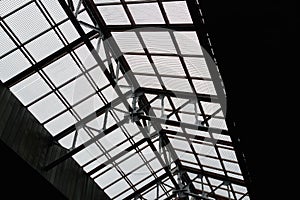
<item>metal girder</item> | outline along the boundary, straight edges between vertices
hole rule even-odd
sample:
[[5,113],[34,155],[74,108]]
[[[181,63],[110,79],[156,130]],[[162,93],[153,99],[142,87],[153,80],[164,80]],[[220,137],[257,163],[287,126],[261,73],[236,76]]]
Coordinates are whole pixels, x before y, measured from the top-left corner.
[[212,178],[217,179],[223,181],[228,181],[235,184],[242,186],[246,186],[245,182],[242,180],[235,178],[229,177],[211,172],[205,171],[198,169],[187,166],[182,166],[182,170],[196,174],[198,174]]
[[[54,142],[59,140],[76,130],[76,128],[80,127],[87,123],[103,114],[107,111],[111,109],[113,109],[114,106],[116,106],[122,102],[122,98],[118,97],[111,102],[100,108],[83,119],[79,122],[75,124],[72,125],[61,132],[53,137]],[[131,93],[130,91],[129,91],[122,96],[126,97],[132,94]]]
[[200,94],[196,94],[188,92],[177,91],[165,90],[153,88],[140,87],[134,92],[138,93],[151,94],[158,95],[159,94],[167,96],[180,98],[187,99],[197,99],[204,102],[212,102],[219,103],[218,96],[214,95]]
[[[162,29],[166,29],[166,31],[195,31],[195,28],[193,24],[179,24],[175,25],[157,24],[145,24],[141,25],[107,25],[107,29],[112,32],[116,32],[131,31],[134,29],[140,29],[144,32],[151,31],[151,32],[156,31],[162,31]],[[148,28],[150,29],[147,29]],[[155,29],[156,28],[158,29]],[[137,30],[134,30],[135,31]]]
[[140,120],[141,119],[148,120],[152,122],[152,124],[156,123],[158,124],[162,124],[169,125],[177,127],[187,128],[195,130],[206,131],[206,132],[210,130],[211,131],[216,132],[220,132],[225,135],[229,135],[229,133],[227,130],[217,129],[219,128],[208,127],[201,125],[194,124],[177,121],[161,118],[150,116],[143,115],[139,115]]
[[84,41],[86,37],[90,40],[96,37],[99,33],[95,31],[92,31],[77,39],[71,43],[58,50],[52,54],[43,59],[34,65],[18,74],[3,84],[9,88],[31,75],[47,66],[53,62],[64,56],[77,48],[84,44]]
[[66,160],[80,151],[92,144],[106,135],[112,132],[124,124],[129,120],[125,118],[124,119],[108,128],[94,137],[84,143],[73,149],[66,154],[54,161],[44,167],[44,170],[48,171],[60,163]]

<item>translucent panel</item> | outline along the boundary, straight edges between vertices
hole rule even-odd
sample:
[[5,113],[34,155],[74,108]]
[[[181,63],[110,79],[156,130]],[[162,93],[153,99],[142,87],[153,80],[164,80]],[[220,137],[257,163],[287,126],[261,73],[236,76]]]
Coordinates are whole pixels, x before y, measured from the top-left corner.
[[217,168],[222,169],[222,167],[220,161],[217,159],[212,158],[203,156],[198,156],[198,157],[200,160],[201,164],[202,164],[209,167]]
[[67,18],[67,16],[63,9],[59,3],[58,1],[52,1],[46,0],[42,0],[42,2],[46,8],[49,13],[56,23],[57,23]]
[[210,134],[208,132],[193,130],[195,129],[190,129],[186,128],[185,131],[190,134],[197,135],[205,137],[210,138]]
[[144,4],[132,4],[128,5],[130,11],[136,24],[164,24],[164,20],[158,5],[157,3],[146,3]]
[[95,95],[93,95],[93,96],[82,102],[78,105],[77,105],[73,108],[77,114],[78,114],[81,119],[85,118],[88,115],[94,113],[96,117],[96,110],[100,108],[100,107],[104,105],[102,101],[100,100],[99,96]]
[[95,69],[93,69],[90,71],[89,72],[90,75],[98,88],[101,88],[108,84],[109,84],[109,82],[107,78],[105,76],[103,72],[100,67],[97,66]]
[[[200,190],[202,189],[202,184],[197,182],[194,182],[195,187]],[[203,187],[205,192],[209,193],[210,191],[211,193],[210,187],[208,185],[204,185]]]
[[146,73],[155,74],[155,73],[147,57],[148,56],[139,56],[125,55],[125,57],[131,69],[135,74],[135,72]]
[[95,181],[99,186],[103,188],[110,184],[116,180],[120,178],[121,178],[121,176],[118,171],[114,168],[111,169],[95,179]]
[[186,140],[172,139],[170,137],[170,141],[172,145],[174,148],[178,148],[184,150],[190,150],[189,144]]
[[[102,138],[99,141],[102,146],[103,144],[103,146],[106,150],[114,148],[118,148],[115,146],[120,142],[126,140],[126,138],[124,134],[122,133],[120,129],[116,129],[116,130],[106,135]],[[122,149],[120,150],[125,150],[123,149]]]
[[195,150],[197,153],[211,156],[217,157],[217,154],[215,150],[214,146],[205,145],[196,143],[193,143],[193,147],[194,145]]
[[[228,197],[228,192],[229,191],[218,188],[215,192],[216,194],[221,196]],[[233,196],[231,192],[230,191],[231,199]]]
[[209,115],[211,115],[219,109],[221,108],[220,104],[216,103],[206,102],[201,102],[201,104],[203,107],[204,112]]
[[108,6],[98,6],[98,9],[104,20],[107,25],[115,25],[130,24],[130,22],[126,14],[124,9],[123,9],[122,5],[112,5]]
[[211,128],[212,127],[220,129],[227,130],[227,126],[225,120],[222,119],[212,118],[209,120],[209,124]]
[[151,53],[177,53],[175,49],[175,47],[169,33],[160,31],[161,32],[141,32],[142,37],[145,43],[146,47],[149,51]]
[[23,5],[29,1],[27,0],[20,0],[16,1],[8,0],[1,0],[0,3],[0,14],[2,17],[7,14],[15,10]]
[[127,176],[131,182],[135,185],[136,184],[143,179],[150,175],[150,173],[149,168],[148,170],[146,166],[144,166],[140,168]]
[[126,159],[126,160],[119,164],[119,167],[126,173],[131,172],[135,167],[143,164],[143,162],[139,155],[137,153],[135,154],[129,158]]
[[237,159],[234,151],[232,150],[225,149],[223,148],[219,148],[219,151],[222,158],[230,160],[237,161]]
[[50,88],[37,72],[36,73],[32,75],[19,83],[10,88],[11,90],[14,94],[25,106],[27,105],[36,99],[40,97],[50,91],[52,90]]
[[122,200],[126,197],[130,195],[130,194],[134,192],[132,189],[129,189],[129,190],[125,192],[119,196],[114,199],[118,200]]
[[218,174],[225,175],[223,170],[221,170],[217,169],[219,170],[208,167],[204,167],[206,166],[203,167],[204,171],[206,171]]
[[193,80],[193,83],[195,87],[197,93],[201,94],[205,94],[216,95],[216,93],[213,82],[212,81],[198,80]]
[[63,45],[54,31],[50,31],[34,40],[25,46],[29,51],[36,61],[39,61],[53,53],[63,47]]
[[68,111],[54,119],[46,124],[45,123],[45,128],[49,131],[52,136],[54,136],[56,135],[70,126],[74,124],[76,120],[75,119],[71,114],[71,113]]
[[[101,156],[100,158],[96,158],[98,159],[94,161],[88,165],[84,167],[84,170],[87,172],[91,171],[93,169],[102,164],[108,160],[106,156]],[[103,154],[100,153],[98,156],[95,157],[97,157]]]
[[0,29],[0,34],[1,38],[0,43],[1,48],[0,49],[0,56],[6,53],[14,48],[16,48],[15,44],[13,42],[5,32],[2,28],[1,26]]
[[163,2],[163,5],[170,23],[193,23],[187,6],[185,1],[178,1],[176,2]]
[[210,182],[211,185],[214,186],[219,186],[223,181],[218,180],[213,178],[208,178]]
[[113,87],[111,86],[109,86],[109,87],[103,90],[102,93],[108,102],[110,102],[117,98],[118,98],[118,96]]
[[133,145],[129,142],[126,142],[121,145],[115,148],[113,147],[111,151],[110,150],[109,154],[111,157],[115,156],[120,153],[125,151],[125,149]]
[[185,62],[190,75],[190,76],[194,77],[207,78],[211,78],[209,71],[204,58],[200,58],[196,57],[197,58],[191,57],[184,57],[184,60]]
[[158,159],[155,159],[149,163],[151,167],[155,172],[162,168],[163,167],[160,163]]
[[[194,163],[196,166],[197,162],[197,161],[194,155],[195,154],[190,153],[186,153],[181,151],[174,151],[176,152],[179,159],[183,161],[186,161]],[[188,148],[187,150],[189,150]],[[196,167],[195,165],[194,167]]]
[[144,52],[143,48],[137,37],[135,32],[121,32],[115,33],[113,32],[112,34],[119,47],[122,52]]
[[160,75],[174,75],[185,76],[185,72],[184,71],[181,63],[178,57],[157,56],[153,56],[152,58],[157,69]]
[[80,76],[73,81],[67,85],[60,89],[61,92],[71,105],[72,105],[80,101],[89,95],[95,92],[94,90],[88,81],[84,76]]
[[239,165],[237,163],[227,162],[228,161],[223,161],[223,163],[225,167],[226,170],[237,173],[241,174],[241,171]]
[[113,197],[125,190],[129,188],[130,187],[126,181],[122,179],[123,180],[118,181],[118,182],[113,184],[113,185],[106,189],[105,190],[105,194],[106,192],[109,196]]
[[78,127],[76,127],[76,129],[78,133],[78,137],[76,141],[76,146],[78,146],[88,141],[93,137],[94,137],[94,136],[99,134],[99,132],[93,131],[91,131],[85,127],[84,128]]
[[76,77],[80,72],[80,70],[77,66],[73,59],[72,59],[70,55],[67,55],[52,63],[45,68],[43,69],[51,80],[57,87],[64,83],[72,78]]
[[246,193],[247,192],[247,188],[239,185],[233,184],[231,184],[234,190],[241,193]]
[[63,104],[54,93],[52,93],[43,99],[34,104],[28,108],[33,114],[41,123],[45,121],[56,114],[57,114],[65,109],[65,107]]
[[60,144],[64,147],[68,149],[70,149],[72,146],[73,140],[75,133],[75,131],[71,133],[64,137],[58,141],[59,143]]
[[69,43],[73,42],[76,39],[80,37],[80,36],[77,31],[72,24],[70,20],[68,20],[68,21],[59,26],[59,28],[62,32],[63,34],[66,38]]
[[185,54],[199,55],[203,55],[200,45],[198,41],[198,36],[197,38],[196,32],[174,32],[175,37],[178,44],[179,45],[180,53],[184,55]]
[[227,173],[229,177],[236,178],[242,180],[243,180],[243,176],[241,175],[239,175],[228,172],[229,173]]
[[73,158],[81,165],[85,164],[86,163],[99,155],[103,154],[102,153],[102,152],[96,144],[95,143],[91,145],[90,145],[84,149],[74,155]]
[[17,50],[1,59],[0,60],[0,78],[2,82],[6,82],[8,80],[26,69],[31,65],[29,62],[23,55],[19,50]]
[[230,136],[216,133],[213,133],[213,137],[218,140],[221,140],[231,142],[231,140]]
[[85,69],[87,70],[91,68],[92,67],[94,67],[97,63],[95,59],[89,50],[86,46],[87,45],[84,45],[80,47],[75,50],[75,52],[80,59],[82,64],[83,64],[84,68]]
[[164,85],[165,86],[167,90],[172,90],[175,94],[176,96],[176,91],[187,92],[188,92],[192,93],[192,89],[187,79],[176,78],[162,77]]
[[12,30],[20,40],[22,43],[51,27],[47,21],[38,8],[35,3],[31,3],[24,8],[11,15],[5,19],[5,20],[7,24]]

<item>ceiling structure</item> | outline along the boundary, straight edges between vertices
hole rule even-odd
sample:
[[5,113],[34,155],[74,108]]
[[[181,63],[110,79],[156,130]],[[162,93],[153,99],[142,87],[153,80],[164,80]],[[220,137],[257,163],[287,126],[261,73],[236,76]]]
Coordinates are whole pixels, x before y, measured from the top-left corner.
[[68,159],[74,159],[111,199],[231,199],[242,200],[250,199],[248,189],[249,179],[242,152],[238,148],[238,138],[231,131],[234,127],[232,122],[226,118],[226,96],[216,63],[198,1],[166,0],[67,0],[50,1],[46,0],[0,1],[1,20],[0,79],[49,132],[53,137],[53,143],[58,144],[69,150],[67,154],[47,164],[44,169],[48,171]]

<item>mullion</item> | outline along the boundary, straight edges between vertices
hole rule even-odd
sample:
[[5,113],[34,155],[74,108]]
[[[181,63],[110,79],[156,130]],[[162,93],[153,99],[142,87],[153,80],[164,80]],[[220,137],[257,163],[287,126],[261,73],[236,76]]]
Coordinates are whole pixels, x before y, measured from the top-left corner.
[[[179,55],[178,54],[174,53],[160,53],[150,52],[152,53],[148,53],[152,56],[160,56],[164,57],[162,56],[171,57],[179,57]],[[133,56],[140,55],[145,56],[146,54],[147,53],[139,52],[124,52],[125,57],[127,55],[135,55]],[[203,58],[203,55],[199,55],[185,54],[181,54],[180,56],[184,57],[195,58]]]

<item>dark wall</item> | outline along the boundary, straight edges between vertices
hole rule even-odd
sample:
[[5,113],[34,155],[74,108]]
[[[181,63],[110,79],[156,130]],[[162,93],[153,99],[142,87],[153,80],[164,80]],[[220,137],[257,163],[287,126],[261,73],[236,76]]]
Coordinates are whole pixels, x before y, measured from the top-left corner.
[[[47,131],[17,99],[9,90],[0,85],[0,130],[1,152],[1,189],[11,196],[20,197],[28,197],[42,199],[48,198],[53,199],[62,199],[64,195],[68,199],[81,199],[85,200],[100,199],[109,199],[107,195],[103,192],[73,159],[69,159],[59,165],[48,171],[43,170],[44,166],[54,160],[67,153],[67,150],[51,142],[51,136]],[[62,193],[51,194],[57,190],[50,187],[50,183]],[[44,193],[41,197],[36,191],[40,191]],[[20,192],[25,189],[24,195]]]

